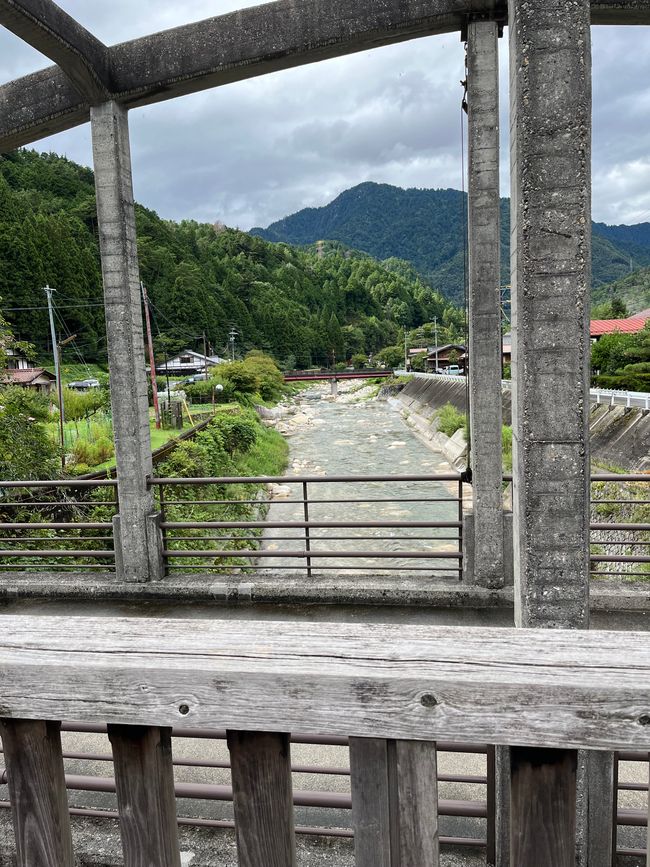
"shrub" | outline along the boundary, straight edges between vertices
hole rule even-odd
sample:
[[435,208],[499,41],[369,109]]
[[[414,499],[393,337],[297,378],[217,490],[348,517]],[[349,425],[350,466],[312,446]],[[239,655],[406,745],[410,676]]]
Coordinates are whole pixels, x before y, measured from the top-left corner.
[[230,383],[235,393],[240,394],[252,394],[258,392],[260,385],[260,380],[256,372],[243,362],[233,362],[228,364],[224,364],[220,366],[219,372],[224,382]]
[[258,423],[256,419],[242,415],[232,416],[222,416],[216,418],[212,426],[216,427],[223,439],[223,444],[226,451],[231,454],[237,451],[246,452],[250,450],[257,440],[258,428]]
[[464,427],[466,420],[466,416],[450,403],[446,403],[438,412],[437,417],[437,429],[441,432],[450,437],[458,430]]

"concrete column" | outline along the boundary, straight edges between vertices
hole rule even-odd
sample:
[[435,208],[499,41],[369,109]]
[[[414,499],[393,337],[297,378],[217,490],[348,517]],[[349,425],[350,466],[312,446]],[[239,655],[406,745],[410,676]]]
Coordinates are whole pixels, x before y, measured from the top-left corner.
[[509,0],[511,83],[511,251],[513,327],[513,430],[515,615],[518,626],[583,627],[588,626],[589,464],[588,418],[591,215],[590,205],[591,105],[590,0],[547,0],[543,3]]
[[468,224],[469,248],[469,359],[472,486],[474,503],[473,512],[474,553],[471,578],[479,585],[496,588],[504,586],[504,527],[502,497],[502,444],[500,265],[499,115],[498,46],[498,24],[493,21],[474,21],[469,23],[467,37],[467,86],[469,143]]
[[[527,627],[589,628],[589,302],[591,275],[591,49],[589,0],[509,0],[511,97],[511,251],[513,327],[513,462],[515,625]],[[579,757],[576,860],[578,867],[607,867],[611,866],[612,762],[609,754],[582,753]]]
[[127,110],[114,101],[91,107],[91,123],[104,293],[113,422],[118,480],[119,518],[115,521],[116,565],[119,578],[129,581],[146,581],[161,577],[161,546],[152,495],[145,482],[152,472],[151,449],[139,277],[132,184]]

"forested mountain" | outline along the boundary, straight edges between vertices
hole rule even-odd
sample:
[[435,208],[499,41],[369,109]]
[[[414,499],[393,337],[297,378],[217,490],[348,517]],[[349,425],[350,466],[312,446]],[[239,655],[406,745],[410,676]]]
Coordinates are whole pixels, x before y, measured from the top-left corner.
[[[239,332],[238,349],[260,348],[273,353],[282,364],[310,366],[348,358],[354,353],[375,351],[398,340],[401,326],[413,328],[438,318],[442,338],[452,340],[461,335],[463,314],[425,284],[407,263],[394,260],[384,263],[332,243],[321,250],[299,250],[217,225],[165,221],[138,204],[136,214],[141,273],[152,301],[156,350],[160,356],[187,347],[201,349],[203,332],[214,351],[224,352],[231,325]],[[33,151],[17,151],[0,159],[0,306],[18,338],[32,340],[43,357],[51,353],[44,285],[54,286],[59,331],[78,335],[65,351],[70,359],[101,360],[106,356],[93,172],[55,155],[40,155]]]
[[[464,273],[463,229],[466,199],[460,191],[449,189],[403,189],[389,185],[367,182],[345,191],[325,207],[305,209],[272,224],[266,229],[253,228],[252,233],[271,241],[305,245],[324,239],[336,240],[383,260],[391,256],[410,261],[423,279],[457,304],[463,297]],[[650,223],[633,226],[608,226],[594,223],[592,266],[594,288],[629,274],[631,262],[634,269],[650,265]],[[509,283],[509,199],[501,199],[501,234],[502,276],[504,283]]]
[[602,304],[617,299],[624,303],[630,315],[650,308],[650,268],[644,268],[636,271],[623,278],[612,283],[603,285],[594,289],[592,295],[593,304]]

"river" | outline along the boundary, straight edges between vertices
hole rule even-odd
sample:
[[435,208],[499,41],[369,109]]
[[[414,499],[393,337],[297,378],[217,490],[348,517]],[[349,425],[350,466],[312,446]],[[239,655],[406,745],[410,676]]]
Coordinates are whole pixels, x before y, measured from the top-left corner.
[[[452,482],[371,482],[345,483],[329,481],[329,476],[428,475],[450,472],[441,455],[431,451],[419,441],[405,424],[396,408],[385,400],[369,400],[346,404],[344,399],[339,401],[303,400],[299,408],[298,423],[290,440],[290,475],[323,477],[323,481],[308,483],[309,519],[313,522],[367,522],[458,521],[457,486]],[[413,575],[426,573],[458,581],[458,561],[451,559],[413,558],[398,555],[407,551],[420,554],[458,550],[458,528],[414,527],[354,527],[348,528],[310,528],[310,552],[341,552],[341,557],[311,558],[312,575],[329,571],[383,574],[397,571]],[[296,483],[276,491],[268,516],[268,522],[305,520],[301,483]],[[265,532],[265,551],[299,551],[305,548],[304,528],[270,529]],[[260,558],[259,567],[305,572],[304,560],[278,556]],[[344,557],[352,551],[376,554],[394,552],[394,557]]]

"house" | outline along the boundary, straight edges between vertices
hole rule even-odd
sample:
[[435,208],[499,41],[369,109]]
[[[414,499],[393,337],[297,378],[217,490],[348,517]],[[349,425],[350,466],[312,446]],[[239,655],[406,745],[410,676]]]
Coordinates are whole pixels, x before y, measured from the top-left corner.
[[502,336],[502,361],[503,365],[511,365],[512,359],[512,336],[511,332],[508,332]]
[[650,317],[650,312],[646,310],[641,313],[624,319],[592,320],[590,323],[590,336],[593,343],[604,335],[614,333],[636,334],[642,331]]
[[426,360],[426,370],[435,372],[437,367],[439,371],[443,372],[452,364],[458,365],[464,369],[465,357],[465,346],[460,344],[446,344],[438,347],[428,353]]
[[7,358],[7,369],[12,370],[25,370],[33,368],[33,364],[25,357],[12,348],[7,348],[5,353]]
[[204,372],[206,368],[210,368],[225,362],[227,360],[216,355],[207,356],[192,350],[186,349],[177,355],[156,366],[156,372],[162,374],[166,373],[172,376],[181,376]]
[[41,367],[31,367],[27,368],[10,368],[6,369],[0,373],[0,377],[5,385],[15,385],[36,390],[43,393],[49,393],[54,387],[57,378],[47,370]]
[[56,377],[43,367],[35,367],[28,359],[12,348],[8,348],[6,352],[7,360],[7,366],[4,370],[0,370],[0,384],[7,385],[15,385],[36,390],[47,394],[53,389],[56,382]]

